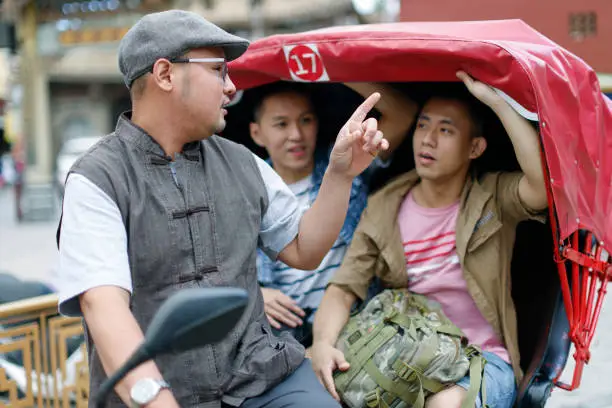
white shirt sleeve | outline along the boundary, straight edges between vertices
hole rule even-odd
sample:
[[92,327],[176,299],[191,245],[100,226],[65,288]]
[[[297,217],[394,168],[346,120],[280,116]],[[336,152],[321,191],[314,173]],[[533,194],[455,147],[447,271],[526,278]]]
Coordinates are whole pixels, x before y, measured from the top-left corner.
[[104,192],[87,178],[77,174],[71,174],[66,183],[64,197],[59,250],[59,268],[56,286],[59,294],[59,312],[68,316],[82,316],[78,298],[81,293],[98,286],[117,286],[132,293],[132,286],[127,247],[127,233],[119,209],[114,201]]
[[293,241],[298,234],[299,230],[299,224],[306,208],[299,205],[298,200],[278,174],[274,171],[270,165],[256,155],[254,156],[260,172],[265,184],[268,197],[268,207],[262,219],[261,228],[259,236],[259,246],[271,259],[276,260],[278,255],[287,245]]

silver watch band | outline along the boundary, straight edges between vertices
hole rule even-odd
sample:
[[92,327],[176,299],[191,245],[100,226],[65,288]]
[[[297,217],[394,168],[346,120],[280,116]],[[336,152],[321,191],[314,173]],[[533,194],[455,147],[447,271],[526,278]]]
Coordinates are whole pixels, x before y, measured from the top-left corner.
[[[170,387],[168,383],[162,379],[147,379],[147,381],[151,381],[158,385],[160,387],[159,388],[155,394],[147,403],[143,404],[141,404],[133,400],[131,396],[130,397],[130,408],[142,408],[147,404],[155,400],[155,399],[163,389],[169,389]],[[139,384],[137,382],[137,384],[135,386]]]

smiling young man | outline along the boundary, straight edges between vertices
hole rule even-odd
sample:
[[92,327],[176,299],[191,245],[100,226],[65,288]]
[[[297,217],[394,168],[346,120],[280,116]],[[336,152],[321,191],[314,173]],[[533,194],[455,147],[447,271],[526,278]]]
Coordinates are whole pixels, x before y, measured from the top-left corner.
[[[516,382],[521,376],[516,317],[510,290],[510,266],[517,223],[527,219],[543,220],[542,213],[547,204],[538,137],[533,127],[521,117],[490,87],[459,71],[459,76],[472,94],[496,113],[509,135],[522,171],[514,173],[489,173],[475,178],[471,169],[474,160],[482,155],[487,145],[475,104],[467,99],[444,96],[430,98],[421,110],[412,139],[416,169],[398,177],[371,197],[341,267],[331,280],[315,318],[312,354],[313,366],[319,378],[334,397],[338,399],[331,372],[350,368],[344,357],[335,346],[338,336],[349,317],[349,312],[356,299],[365,300],[369,283],[376,275],[385,287],[409,289],[439,302],[448,318],[465,333],[471,343],[481,347],[487,360],[485,375],[488,407],[511,408],[516,394]],[[428,408],[452,408],[461,406],[470,379],[466,377],[456,384],[430,397],[425,403]],[[477,406],[483,405],[479,396]]]
[[[275,332],[288,331],[306,347],[312,343],[312,321],[329,280],[341,263],[366,203],[368,194],[367,175],[384,162],[405,137],[411,124],[401,120],[406,113],[416,112],[416,105],[396,91],[388,90],[376,107],[388,111],[390,104],[399,108],[379,121],[379,127],[389,144],[389,149],[381,153],[366,172],[353,180],[347,216],[339,235],[333,246],[315,269],[307,270],[290,267],[280,260],[273,261],[261,250],[258,254],[258,274],[264,299],[266,315]],[[298,199],[300,206],[307,208],[313,204],[320,190],[324,174],[329,162],[330,147],[318,144],[319,123],[310,92],[302,85],[279,82],[262,88],[254,110],[253,120],[250,126],[250,134],[255,143],[265,148],[269,156],[268,161]],[[351,88],[366,97],[375,89],[363,90],[359,84],[346,84]]]

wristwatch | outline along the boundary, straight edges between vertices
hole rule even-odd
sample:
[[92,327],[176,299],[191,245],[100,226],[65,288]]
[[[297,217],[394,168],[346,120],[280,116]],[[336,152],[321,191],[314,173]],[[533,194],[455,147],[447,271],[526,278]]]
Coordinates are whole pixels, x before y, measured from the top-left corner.
[[131,408],[140,408],[153,401],[162,389],[170,388],[168,384],[165,381],[157,379],[146,378],[138,381],[130,390]]

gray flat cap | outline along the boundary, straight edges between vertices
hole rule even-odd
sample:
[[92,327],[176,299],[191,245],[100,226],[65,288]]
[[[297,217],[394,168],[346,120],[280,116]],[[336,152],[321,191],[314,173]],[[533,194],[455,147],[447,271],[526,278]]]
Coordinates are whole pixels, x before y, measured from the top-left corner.
[[119,67],[126,85],[130,88],[134,80],[148,72],[159,58],[176,58],[193,49],[209,47],[219,47],[224,48],[226,59],[230,61],[239,57],[246,51],[250,41],[228,33],[196,13],[182,10],[170,10],[161,12],[148,14],[142,18],[128,31],[119,44],[118,57]]

